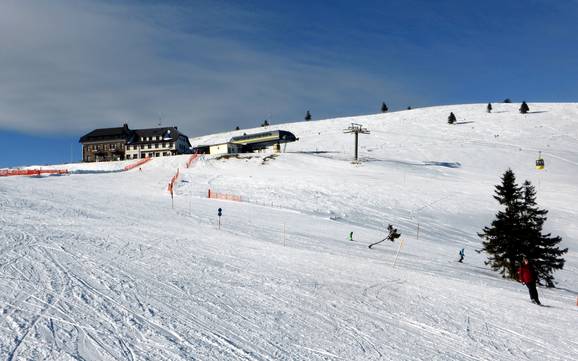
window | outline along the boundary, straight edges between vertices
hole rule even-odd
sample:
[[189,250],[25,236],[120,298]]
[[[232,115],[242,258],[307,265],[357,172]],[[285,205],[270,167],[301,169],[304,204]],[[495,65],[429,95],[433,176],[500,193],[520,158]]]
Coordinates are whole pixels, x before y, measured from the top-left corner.
[[152,145],[150,144],[148,144],[148,149],[151,149],[152,147]]
[[157,151],[155,154],[156,157],[159,157],[160,155],[159,151],[158,153]]
[[157,148],[159,148],[159,144],[157,142],[155,145],[155,148],[159,149]]

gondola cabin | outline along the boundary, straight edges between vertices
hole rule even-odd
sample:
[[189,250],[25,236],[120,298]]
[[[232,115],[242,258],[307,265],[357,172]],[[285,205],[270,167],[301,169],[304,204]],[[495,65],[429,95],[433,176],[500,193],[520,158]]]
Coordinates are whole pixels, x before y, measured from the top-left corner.
[[545,165],[543,158],[541,156],[541,151],[540,151],[537,159],[535,163],[535,166],[537,170],[543,170]]
[[540,158],[536,160],[535,165],[537,170],[543,170],[545,166],[544,160],[541,158]]

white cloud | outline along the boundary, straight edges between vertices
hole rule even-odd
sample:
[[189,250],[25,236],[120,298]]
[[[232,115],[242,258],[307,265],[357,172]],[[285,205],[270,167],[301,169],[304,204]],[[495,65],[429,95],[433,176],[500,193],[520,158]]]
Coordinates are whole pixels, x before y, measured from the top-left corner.
[[[363,71],[318,59],[305,63],[298,54],[273,54],[252,44],[251,36],[266,29],[255,28],[250,24],[261,15],[220,3],[218,7],[206,4],[201,7],[185,8],[169,5],[144,5],[136,3],[57,0],[50,1],[4,0],[0,5],[0,128],[34,133],[53,132],[79,134],[96,127],[116,126],[127,121],[131,127],[155,126],[160,116],[167,125],[177,125],[191,136],[230,129],[236,126],[255,126],[265,118],[273,118],[274,122],[300,119],[308,108],[317,116],[339,115],[360,103],[375,102],[377,110],[382,95],[393,91],[395,84],[384,84]],[[244,41],[230,34],[247,35]]]

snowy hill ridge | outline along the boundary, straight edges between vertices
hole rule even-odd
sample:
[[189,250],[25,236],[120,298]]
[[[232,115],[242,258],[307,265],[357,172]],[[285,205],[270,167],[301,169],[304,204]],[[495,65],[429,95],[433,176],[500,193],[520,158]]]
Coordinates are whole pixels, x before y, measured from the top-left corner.
[[[236,157],[203,156],[187,169],[188,156],[153,159],[139,171],[35,178],[17,177],[0,178],[0,359],[183,360],[569,360],[578,358],[578,306],[578,228],[576,220],[578,161],[578,104],[529,103],[530,114],[519,114],[519,104],[494,103],[491,115],[486,112],[486,104],[451,105],[372,115],[273,125],[265,129],[286,129],[301,138],[280,154],[242,154]],[[562,247],[569,247],[564,270],[555,273],[558,289],[538,289],[545,308],[531,304],[525,286],[503,279],[484,265],[485,255],[474,252],[482,246],[477,233],[491,221],[499,206],[492,197],[495,185],[507,167],[514,171],[520,184],[527,178],[536,186],[539,206],[550,211],[544,230],[563,237]],[[401,231],[403,243],[395,269],[392,264],[400,243],[385,243],[368,250],[367,245],[384,237],[384,229],[390,222]],[[363,124],[372,134],[360,135],[360,164],[352,164],[353,136],[342,131],[353,122]],[[191,138],[193,146],[228,141],[233,135],[264,131],[264,127]],[[65,165],[68,169],[89,171],[121,169],[125,162]],[[241,196],[241,202],[207,199],[207,190]],[[165,187],[178,168],[180,172],[173,204]],[[547,166],[540,172],[533,166],[540,150]],[[467,250],[464,264],[456,262],[460,248]],[[446,124],[450,111],[457,116],[457,124]],[[224,210],[219,230],[217,208]]]

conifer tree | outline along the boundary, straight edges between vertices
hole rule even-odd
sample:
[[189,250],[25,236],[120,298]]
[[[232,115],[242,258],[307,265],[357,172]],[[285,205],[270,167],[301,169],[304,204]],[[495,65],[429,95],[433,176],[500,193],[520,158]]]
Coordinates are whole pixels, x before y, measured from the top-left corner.
[[524,248],[521,254],[532,261],[539,279],[545,282],[548,287],[554,287],[554,278],[552,274],[554,270],[558,270],[563,268],[565,261],[561,256],[567,253],[568,249],[559,249],[558,244],[563,240],[558,236],[552,238],[550,233],[546,234],[542,234],[542,229],[543,225],[547,219],[547,210],[541,209],[537,206],[535,189],[528,180],[523,185],[522,233],[522,237],[525,242]]
[[388,110],[388,108],[385,102],[382,102],[381,111],[383,113],[387,112]]
[[448,124],[454,124],[456,122],[456,118],[453,112],[451,112],[448,118]]
[[264,122],[260,125],[263,127],[269,126],[269,124],[268,120],[264,120]]
[[413,107],[409,106],[408,105],[407,110],[411,110],[412,108]]
[[491,113],[492,109],[492,107],[491,103],[488,103],[487,108],[487,112],[490,113]]
[[502,102],[507,103],[512,103],[511,99],[507,98]]
[[524,100],[519,109],[520,113],[525,114],[530,110],[528,105],[527,105],[525,101]]
[[309,110],[306,113],[305,118],[303,118],[307,121],[309,121],[313,118],[312,117]]
[[239,126],[236,126],[235,130],[240,130]]
[[483,231],[477,235],[483,239],[482,246],[482,250],[488,255],[488,259],[485,263],[504,277],[516,278],[517,262],[524,246],[524,242],[520,231],[521,223],[521,211],[523,206],[522,197],[522,188],[517,185],[514,173],[510,168],[502,176],[502,185],[496,185],[494,198],[505,208],[497,213],[495,218],[489,227],[484,227]]

